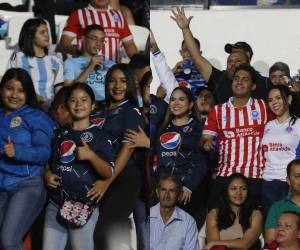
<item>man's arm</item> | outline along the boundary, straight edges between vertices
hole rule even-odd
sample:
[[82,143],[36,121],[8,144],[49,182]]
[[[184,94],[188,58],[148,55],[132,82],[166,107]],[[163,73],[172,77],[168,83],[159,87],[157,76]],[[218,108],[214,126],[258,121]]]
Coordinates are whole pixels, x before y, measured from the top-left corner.
[[190,23],[190,22],[193,17],[191,16],[187,18],[185,15],[184,8],[182,7],[177,7],[177,12],[172,10],[173,16],[170,17],[176,22],[178,26],[182,31],[184,42],[186,46],[190,53],[192,59],[195,66],[199,71],[202,75],[206,83],[207,82],[208,82],[212,72],[212,66],[208,60],[201,55],[201,53],[197,47],[197,46],[192,33],[189,27]]
[[124,42],[123,45],[125,49],[127,56],[130,58],[134,55],[138,53],[138,50],[133,40],[131,40]]

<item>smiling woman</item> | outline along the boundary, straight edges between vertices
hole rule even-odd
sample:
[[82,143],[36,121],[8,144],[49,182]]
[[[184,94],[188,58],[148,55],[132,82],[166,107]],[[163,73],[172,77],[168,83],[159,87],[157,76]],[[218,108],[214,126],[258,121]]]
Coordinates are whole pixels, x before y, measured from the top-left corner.
[[208,213],[206,224],[206,231],[207,243],[204,249],[210,249],[215,246],[222,245],[232,249],[245,249],[256,250],[260,249],[260,243],[258,239],[262,231],[262,213],[258,210],[255,207],[248,192],[248,187],[247,178],[238,172],[229,177],[218,198],[217,207]]
[[1,178],[0,189],[0,244],[3,249],[22,249],[22,239],[44,206],[46,195],[42,174],[46,163],[50,155],[50,144],[54,125],[49,116],[37,109],[37,101],[36,96],[31,78],[25,70],[17,68],[7,70],[2,79],[0,85],[0,95],[1,99],[0,104],[0,174]]

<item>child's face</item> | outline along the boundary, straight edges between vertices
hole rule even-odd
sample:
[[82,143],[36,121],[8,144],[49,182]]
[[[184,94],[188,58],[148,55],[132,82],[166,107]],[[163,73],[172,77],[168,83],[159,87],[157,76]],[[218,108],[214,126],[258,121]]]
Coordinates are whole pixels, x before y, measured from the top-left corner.
[[89,117],[90,114],[94,107],[94,105],[90,97],[84,90],[80,89],[75,89],[71,94],[69,99],[68,101],[68,105],[69,111],[73,120],[80,120]]

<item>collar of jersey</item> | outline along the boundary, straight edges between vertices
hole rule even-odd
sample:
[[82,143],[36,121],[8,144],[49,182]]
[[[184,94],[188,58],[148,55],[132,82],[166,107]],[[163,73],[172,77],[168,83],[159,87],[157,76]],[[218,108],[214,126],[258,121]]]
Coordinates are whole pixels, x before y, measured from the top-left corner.
[[125,100],[118,104],[117,107],[119,107],[124,104],[128,102],[130,100],[126,99],[128,100]]
[[[89,3],[87,7],[89,10],[93,10],[97,11],[96,8],[95,8],[90,4]],[[107,7],[107,9],[112,9],[111,5],[109,4]]]
[[[234,97],[230,97],[228,101],[228,105],[231,107],[236,108],[233,104],[232,102],[232,98]],[[253,100],[251,96],[244,107],[247,106],[253,105],[252,104]],[[243,108],[242,106],[241,108]]]

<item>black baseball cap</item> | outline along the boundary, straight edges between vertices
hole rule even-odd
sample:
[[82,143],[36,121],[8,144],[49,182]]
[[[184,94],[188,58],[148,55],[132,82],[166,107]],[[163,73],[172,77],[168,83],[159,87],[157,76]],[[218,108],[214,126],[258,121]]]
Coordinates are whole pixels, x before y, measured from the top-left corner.
[[250,58],[252,58],[253,52],[252,48],[251,47],[248,43],[241,41],[237,42],[235,44],[231,44],[227,43],[224,48],[226,52],[230,54],[232,51],[232,49],[241,49],[245,51],[246,52],[250,52]]
[[203,85],[204,86],[201,86],[197,88],[196,87],[195,93],[194,91],[195,96],[199,96],[201,92],[205,90],[209,90],[208,87]]

